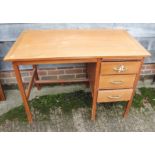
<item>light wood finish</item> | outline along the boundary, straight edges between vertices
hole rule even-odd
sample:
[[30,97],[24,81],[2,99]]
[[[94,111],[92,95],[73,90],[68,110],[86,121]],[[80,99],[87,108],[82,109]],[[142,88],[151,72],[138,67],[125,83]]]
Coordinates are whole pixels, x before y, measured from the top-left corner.
[[134,89],[122,89],[118,90],[99,90],[98,95],[97,102],[111,102],[122,101],[126,101],[130,100],[133,90]]
[[136,75],[108,75],[106,76],[100,76],[99,85],[99,89],[116,89],[129,88],[133,88],[134,83]]
[[74,83],[77,82],[75,83],[80,82],[89,82],[89,80],[87,79],[71,79],[73,80],[67,79],[69,80],[38,80],[34,82],[37,84],[43,84],[56,83]]
[[98,59],[95,70],[95,78],[93,91],[93,95],[92,108],[91,120],[93,120],[94,121],[96,117],[96,108],[97,104],[98,90],[99,80],[100,68],[101,64],[100,66],[101,62],[101,61],[102,60]]
[[79,59],[88,58],[103,58],[110,57],[108,58],[125,57],[145,57],[150,55],[134,38],[129,35],[127,31],[123,30],[112,30],[99,29],[97,30],[31,30],[25,31],[20,35],[18,39],[4,59],[6,61],[18,61],[43,60],[69,59],[74,59],[81,58]]
[[118,57],[112,58],[102,58],[102,61],[105,62],[110,62],[108,61],[112,62],[116,62],[129,61],[142,61],[140,60],[144,58],[139,56],[140,57],[131,57],[133,58],[129,57],[123,57],[119,56],[121,57],[116,58]]
[[13,64],[13,66],[15,73],[18,85],[21,95],[21,96],[23,100],[23,102],[27,116],[29,123],[32,123],[32,115],[29,107],[28,102],[24,88],[23,83],[22,85],[22,80],[21,75],[19,69],[19,67],[17,65]]
[[137,73],[136,79],[135,79],[134,83],[133,90],[130,100],[129,100],[124,113],[124,117],[127,117],[132,103],[135,92],[136,86],[137,86],[140,75],[141,70],[144,60],[143,58],[141,61],[141,64]]
[[1,83],[0,84],[0,101],[1,101],[5,100],[5,96]]
[[101,65],[101,75],[112,74],[136,74],[139,70],[141,63],[140,61],[129,61],[127,62],[123,61],[121,62],[102,62]]
[[[35,75],[34,78],[35,81],[39,80],[39,78],[37,70],[37,65],[33,65],[33,69],[35,69],[36,70],[34,74]],[[39,91],[41,89],[40,85],[35,82],[35,85]]]
[[28,65],[43,64],[61,64],[76,63],[90,63],[97,62],[97,58],[89,58],[91,59],[88,58],[86,59],[67,59],[59,60],[61,59],[51,60],[35,60],[31,61],[33,60],[27,61],[15,61],[14,63],[17,65]]
[[97,63],[90,63],[88,64],[87,65],[87,71],[89,82],[91,93],[93,97],[94,90],[95,82],[96,69]]
[[36,71],[37,71],[35,67],[33,70],[32,77],[28,86],[28,88],[26,94],[27,100],[29,98],[30,94],[34,81],[36,75]]
[[[4,59],[6,61],[10,61],[12,62],[20,92],[22,97],[28,119],[31,124],[32,120],[32,115],[28,103],[28,99],[33,83],[40,89],[40,84],[54,83],[59,82],[61,83],[66,82],[87,82],[89,81],[91,89],[92,95],[92,108],[91,119],[95,121],[96,115],[97,102],[102,102],[123,101],[121,100],[129,101],[125,111],[124,116],[127,116],[130,108],[140,73],[141,64],[144,57],[150,56],[150,53],[145,50],[139,43],[124,30],[113,30],[115,29],[108,30],[100,29],[96,30],[94,29],[92,30],[30,30],[26,31],[21,34]],[[37,69],[36,65],[41,64],[64,64],[67,63],[88,63],[88,79],[84,80],[83,79],[75,80],[46,80],[39,80]],[[23,85],[21,76],[18,65],[33,65],[34,72],[28,88],[27,95],[26,94]],[[124,84],[120,86],[113,86],[108,82],[110,79],[115,80],[120,80],[120,74],[124,80]],[[121,89],[124,88],[128,88],[133,86],[133,89]],[[136,77],[133,83],[133,81],[135,74]],[[122,95],[120,98],[116,95]],[[118,65],[122,65],[121,67]]]

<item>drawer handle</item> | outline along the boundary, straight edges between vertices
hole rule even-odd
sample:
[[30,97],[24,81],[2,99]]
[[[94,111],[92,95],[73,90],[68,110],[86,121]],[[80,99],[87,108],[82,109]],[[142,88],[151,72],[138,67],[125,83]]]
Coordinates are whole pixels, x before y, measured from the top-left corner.
[[108,96],[108,98],[113,99],[118,99],[122,97],[118,95],[119,96],[115,95],[117,96]]
[[120,73],[120,72],[124,72],[128,70],[127,69],[124,65],[119,65],[121,66],[115,67],[114,66],[113,70]]
[[111,81],[112,84],[122,84],[124,82],[122,81]]

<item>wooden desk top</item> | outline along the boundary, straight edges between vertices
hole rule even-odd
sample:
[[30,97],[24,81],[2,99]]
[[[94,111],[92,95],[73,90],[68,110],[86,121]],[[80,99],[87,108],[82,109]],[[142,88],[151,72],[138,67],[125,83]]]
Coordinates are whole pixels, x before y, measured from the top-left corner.
[[124,30],[94,29],[96,30],[32,30],[24,31],[19,37],[8,53],[4,59],[6,61],[17,61],[40,60],[63,59],[92,58],[103,58],[126,57],[143,57],[150,56],[150,53],[145,50],[139,43]]

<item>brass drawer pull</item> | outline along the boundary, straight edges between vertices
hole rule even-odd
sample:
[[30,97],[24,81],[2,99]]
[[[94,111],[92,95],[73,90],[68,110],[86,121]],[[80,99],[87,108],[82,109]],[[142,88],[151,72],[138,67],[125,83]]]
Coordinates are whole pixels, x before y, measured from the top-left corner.
[[119,96],[115,95],[117,96],[108,96],[108,98],[113,99],[118,99],[122,97],[118,95]]
[[120,73],[120,72],[124,72],[128,70],[127,69],[124,65],[119,65],[121,66],[115,67],[114,66],[113,70]]
[[112,84],[123,84],[123,81],[111,81]]

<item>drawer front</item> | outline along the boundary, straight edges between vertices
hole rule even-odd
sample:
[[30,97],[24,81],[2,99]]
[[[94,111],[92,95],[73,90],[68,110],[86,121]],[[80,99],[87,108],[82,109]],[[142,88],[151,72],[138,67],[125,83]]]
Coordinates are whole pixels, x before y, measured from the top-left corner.
[[133,88],[133,86],[135,79],[136,75],[109,75],[105,76],[100,76],[99,85],[99,89],[116,89],[129,88]]
[[100,90],[98,91],[98,95],[97,102],[111,102],[122,101],[126,101],[130,100],[133,90],[134,89],[122,89],[120,90]]
[[101,75],[114,74],[133,74],[138,73],[141,63],[140,61],[129,61],[127,62],[102,62],[101,65]]

